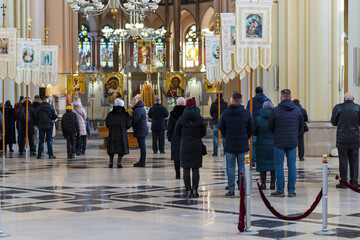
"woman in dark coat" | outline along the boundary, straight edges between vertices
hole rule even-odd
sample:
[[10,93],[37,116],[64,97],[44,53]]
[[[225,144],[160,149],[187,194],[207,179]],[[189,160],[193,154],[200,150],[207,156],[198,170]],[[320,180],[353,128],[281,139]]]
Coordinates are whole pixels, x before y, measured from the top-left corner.
[[[20,123],[19,132],[19,152],[22,156],[25,150],[26,136],[26,101],[24,101],[21,108],[20,107],[17,114],[18,114],[17,120],[18,119]],[[32,106],[31,101],[28,101],[28,138],[30,150],[30,154],[31,156],[35,156],[35,146],[33,142],[34,139],[33,136],[35,132],[34,126],[37,122],[37,117],[35,109]]]
[[9,100],[5,102],[5,140],[6,146],[9,145],[9,150],[10,152],[14,152],[12,146],[12,145],[16,143],[15,123],[15,118],[14,114],[15,110],[12,106],[10,101]]
[[181,97],[176,100],[177,105],[170,114],[170,116],[168,124],[168,129],[167,134],[168,140],[171,144],[171,160],[173,160],[176,173],[176,179],[180,179],[180,144],[181,138],[176,134],[174,134],[175,127],[178,120],[182,115],[185,109],[186,101],[183,97]]
[[107,143],[107,152],[110,157],[109,169],[113,167],[113,163],[114,155],[118,154],[117,168],[122,168],[121,162],[124,155],[129,154],[129,147],[127,135],[127,130],[131,127],[132,123],[131,118],[125,110],[124,105],[124,101],[120,99],[115,99],[115,105],[112,111],[107,115],[106,120],[106,126],[109,130],[109,135]]
[[275,189],[275,177],[274,154],[274,135],[268,129],[268,122],[271,112],[274,107],[271,101],[267,101],[263,103],[263,109],[260,110],[260,115],[255,119],[254,128],[254,135],[257,136],[256,147],[256,157],[257,161],[256,166],[256,170],[260,173],[261,181],[261,185],[262,189],[266,190],[266,172],[269,171],[271,172],[271,182],[270,189],[273,190]]
[[[183,114],[177,122],[175,129],[175,134],[181,137],[180,152],[180,163],[183,168],[184,174],[183,176],[186,189],[185,197],[190,197],[199,198],[198,188],[200,177],[199,172],[199,168],[202,167],[202,143],[201,139],[206,136],[206,128],[204,120],[201,115],[199,110],[196,106],[196,101],[193,99],[189,99],[186,104],[186,108]],[[192,172],[192,189],[191,186],[190,169]]]

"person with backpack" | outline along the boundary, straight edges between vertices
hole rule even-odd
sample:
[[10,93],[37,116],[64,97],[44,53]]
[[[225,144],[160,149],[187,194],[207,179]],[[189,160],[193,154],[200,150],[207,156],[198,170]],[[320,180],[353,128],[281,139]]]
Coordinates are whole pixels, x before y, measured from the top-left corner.
[[66,113],[63,115],[61,125],[64,138],[67,140],[67,158],[70,159],[75,159],[76,147],[76,137],[80,134],[79,123],[77,115],[73,112],[73,106],[69,103],[66,108]]
[[85,154],[87,142],[87,134],[88,136],[87,129],[87,115],[85,110],[79,98],[77,98],[73,103],[74,108],[74,112],[77,116],[78,118],[80,131],[80,135],[77,136],[76,147],[76,155],[80,156]]
[[[25,149],[26,133],[26,102],[25,100],[22,104],[22,105],[18,111],[19,127],[19,153],[21,157],[24,153]],[[30,149],[30,156],[35,156],[35,146],[33,140],[34,140],[33,136],[35,132],[34,126],[36,122],[36,112],[34,108],[33,108],[30,99],[28,102],[28,141]]]

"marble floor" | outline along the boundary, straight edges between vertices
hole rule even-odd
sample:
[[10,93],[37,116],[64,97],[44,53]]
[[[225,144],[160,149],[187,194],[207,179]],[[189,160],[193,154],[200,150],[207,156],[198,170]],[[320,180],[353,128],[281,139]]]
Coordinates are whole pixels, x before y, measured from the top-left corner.
[[[54,141],[55,160],[31,158],[31,164],[25,164],[16,152],[6,159],[6,167],[11,170],[0,178],[3,231],[10,234],[10,239],[56,240],[61,239],[91,240],[108,239],[174,239],[298,239],[360,239],[360,195],[350,190],[335,188],[338,163],[337,158],[329,159],[329,228],[337,233],[335,237],[322,237],[314,235],[315,231],[321,230],[321,203],[309,217],[297,222],[283,221],[273,216],[266,208],[254,184],[252,195],[252,221],[253,229],[259,232],[259,236],[238,236],[237,231],[239,204],[239,194],[233,199],[224,198],[227,179],[223,163],[215,162],[216,158],[209,156],[205,157],[201,174],[200,199],[185,200],[183,196],[183,180],[176,180],[170,155],[170,146],[166,145],[166,155],[154,155],[151,150],[151,141],[147,140],[148,152],[146,169],[131,167],[139,158],[139,149],[131,149],[131,154],[125,157],[122,169],[109,169],[106,151],[98,148],[101,141],[97,139],[89,139],[86,156],[77,157],[73,162],[66,159],[65,141],[60,138]],[[303,162],[297,162],[298,177],[296,198],[269,198],[270,202],[280,212],[286,215],[298,214],[308,209],[321,189],[322,175],[322,158],[308,158]],[[206,144],[211,150],[211,141],[206,139]],[[254,172],[254,180],[259,175]],[[270,191],[266,190],[266,195],[270,196]]]

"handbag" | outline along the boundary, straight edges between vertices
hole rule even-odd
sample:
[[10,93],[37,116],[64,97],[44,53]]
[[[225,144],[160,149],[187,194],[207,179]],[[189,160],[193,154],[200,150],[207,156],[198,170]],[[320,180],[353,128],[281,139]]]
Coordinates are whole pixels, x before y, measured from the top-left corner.
[[309,129],[306,123],[304,123],[304,133],[309,131]]
[[92,135],[91,134],[90,124],[88,116],[86,119],[74,108],[75,111],[82,117],[85,122],[86,130],[88,136]]

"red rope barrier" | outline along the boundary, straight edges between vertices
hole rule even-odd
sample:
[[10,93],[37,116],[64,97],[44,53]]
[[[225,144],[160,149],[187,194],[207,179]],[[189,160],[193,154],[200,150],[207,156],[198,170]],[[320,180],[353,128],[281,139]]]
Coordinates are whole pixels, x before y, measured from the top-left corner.
[[355,192],[360,193],[360,188],[356,187],[352,185],[346,181],[342,179],[337,175],[336,178],[336,180],[338,180],[344,185],[348,188],[354,191]]
[[240,192],[240,201],[239,218],[238,229],[240,232],[244,232],[245,230],[245,215],[246,211],[245,204],[245,197],[244,182],[244,178],[243,173],[241,173],[241,177]]
[[285,216],[281,214],[277,211],[275,209],[270,203],[263,192],[263,191],[259,183],[260,182],[257,183],[261,197],[269,211],[277,217],[283,220],[292,221],[300,220],[305,218],[310,215],[317,206],[321,200],[322,196],[322,188],[318,194],[315,201],[307,211],[302,214],[298,216],[291,217],[289,216]]

